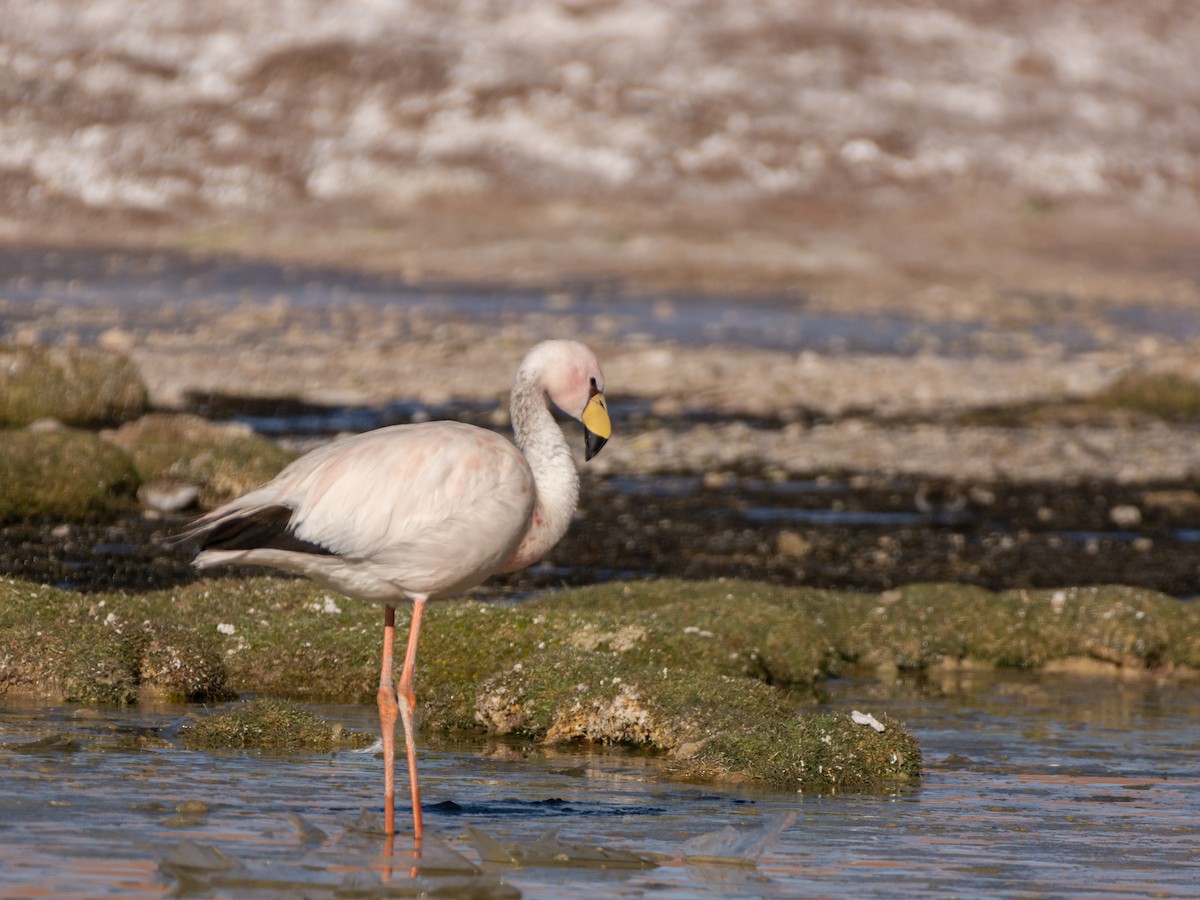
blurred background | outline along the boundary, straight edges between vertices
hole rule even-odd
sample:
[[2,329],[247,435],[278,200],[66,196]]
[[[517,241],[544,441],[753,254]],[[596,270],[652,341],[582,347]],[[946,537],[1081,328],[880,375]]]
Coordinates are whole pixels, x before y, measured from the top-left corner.
[[[1195,545],[1200,535],[1200,79],[1194,77],[1200,6],[1185,2],[952,1],[831,3],[596,0],[234,3],[0,2],[0,336],[20,347],[95,347],[132,359],[148,398],[106,424],[157,411],[239,423],[297,453],[341,431],[449,415],[504,429],[511,372],[526,347],[545,336],[579,335],[604,362],[618,435],[587,471],[596,501],[583,514],[612,516],[611,544],[561,549],[543,582],[639,574],[738,575],[875,590],[922,578],[967,581],[990,587],[1128,581],[1188,596],[1200,591]],[[186,475],[203,505],[224,496],[196,464],[167,460],[138,476]]]
[[1194,78],[1200,11],[1191,3],[1046,0],[839,3],[589,0],[526,2],[286,2],[272,4],[52,0],[0,3],[0,239],[7,243],[188,248],[380,270],[414,281],[447,279],[541,286],[610,279],[641,288],[803,295],[813,304],[957,317],[1031,315],[1090,299],[1195,302],[1200,81]]

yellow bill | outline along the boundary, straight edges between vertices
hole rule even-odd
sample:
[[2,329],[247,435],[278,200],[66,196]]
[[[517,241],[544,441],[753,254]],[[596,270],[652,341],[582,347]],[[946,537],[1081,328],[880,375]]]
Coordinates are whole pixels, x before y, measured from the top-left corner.
[[598,392],[591,396],[581,417],[585,430],[585,459],[589,460],[597,454],[611,436],[611,424],[604,395]]

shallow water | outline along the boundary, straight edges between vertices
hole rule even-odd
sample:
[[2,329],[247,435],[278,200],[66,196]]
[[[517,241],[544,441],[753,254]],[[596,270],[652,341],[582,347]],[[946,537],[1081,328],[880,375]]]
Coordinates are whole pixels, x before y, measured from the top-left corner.
[[[927,777],[889,795],[804,796],[734,787],[679,785],[661,780],[661,760],[637,753],[554,750],[508,743],[439,744],[422,752],[428,842],[419,861],[402,833],[389,851],[383,836],[356,829],[362,807],[375,814],[380,800],[380,760],[372,753],[296,756],[181,751],[174,742],[180,716],[201,711],[178,707],[105,711],[32,705],[0,708],[0,896],[143,896],[177,891],[192,896],[405,896],[422,889],[454,896],[701,896],[1200,896],[1200,772],[1194,758],[1200,739],[1200,692],[1188,686],[1013,675],[972,675],[919,685],[850,678],[832,682],[826,706],[900,718],[916,732],[926,755]],[[755,863],[697,864],[694,840],[724,828],[765,829],[788,813],[796,816]],[[522,867],[483,861],[467,829],[530,850],[534,861]],[[655,867],[640,868],[576,858],[569,845],[647,857]],[[323,707],[317,711],[353,727],[374,728],[373,708]],[[569,847],[538,860],[537,849]]]
[[[600,284],[579,284],[559,293],[448,285],[417,288],[381,276],[222,258],[190,257],[182,254],[78,251],[66,252],[0,249],[0,286],[10,305],[3,318],[9,330],[36,319],[44,324],[43,338],[52,340],[69,334],[88,343],[114,323],[136,330],[147,315],[164,328],[196,301],[229,308],[248,303],[267,303],[285,295],[294,310],[331,310],[355,304],[396,305],[427,317],[501,323],[517,320],[552,337],[566,329],[585,338],[620,336],[625,340],[649,339],[695,345],[736,344],[772,349],[856,353],[971,355],[984,347],[990,355],[1025,354],[1032,344],[1052,345],[1066,352],[1087,352],[1106,345],[1114,329],[1170,341],[1200,338],[1200,310],[1159,310],[1136,304],[1116,306],[1089,322],[1051,322],[1007,330],[970,321],[928,321],[896,315],[840,315],[809,312],[797,301],[737,301],[701,296],[652,300],[621,295]],[[45,311],[73,308],[105,309],[107,315],[93,322],[71,320],[45,325]]]

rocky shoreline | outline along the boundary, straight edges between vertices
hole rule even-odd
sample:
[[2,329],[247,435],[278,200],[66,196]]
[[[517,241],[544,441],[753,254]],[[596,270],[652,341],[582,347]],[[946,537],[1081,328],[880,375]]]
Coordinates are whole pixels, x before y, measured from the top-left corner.
[[[444,416],[506,431],[510,372],[529,345],[565,327],[584,332],[602,358],[616,432],[604,453],[583,468],[588,484],[581,513],[631,547],[658,547],[658,556],[567,540],[542,574],[512,579],[497,591],[522,593],[560,580],[574,585],[610,573],[712,577],[731,573],[787,583],[883,590],[914,580],[958,580],[995,589],[1126,582],[1186,597],[1200,592],[1192,551],[1200,507],[1200,386],[1189,341],[1118,332],[1077,353],[1029,335],[1016,353],[1013,329],[985,328],[970,340],[1006,348],[1002,353],[949,347],[943,352],[783,351],[735,344],[706,346],[630,333],[579,298],[541,298],[534,313],[505,312],[505,296],[395,292],[332,275],[260,264],[249,286],[230,276],[231,262],[156,254],[153,278],[185,295],[151,307],[142,298],[152,277],[132,278],[136,260],[113,252],[108,270],[123,272],[127,303],[93,303],[96,279],[67,292],[43,271],[22,288],[51,298],[22,309],[10,300],[9,372],[0,386],[13,425],[34,425],[42,433],[7,432],[10,523],[3,530],[9,573],[102,591],[105,576],[135,588],[190,580],[186,549],[160,544],[171,524],[116,528],[155,549],[96,560],[86,546],[125,546],[131,539],[87,538],[105,517],[137,515],[136,492],[154,515],[188,508],[148,499],[181,491],[208,507],[267,478],[292,456],[344,431]],[[63,501],[71,480],[47,477],[44,466],[72,448],[94,462],[99,422],[111,471],[79,484],[77,507]],[[69,376],[87,363],[100,394],[89,404]],[[743,299],[729,305],[779,317],[779,309]],[[45,500],[14,506],[24,483]],[[678,301],[653,313],[660,322],[681,315]],[[234,418],[267,430],[208,424]],[[468,314],[483,298],[487,314]]]

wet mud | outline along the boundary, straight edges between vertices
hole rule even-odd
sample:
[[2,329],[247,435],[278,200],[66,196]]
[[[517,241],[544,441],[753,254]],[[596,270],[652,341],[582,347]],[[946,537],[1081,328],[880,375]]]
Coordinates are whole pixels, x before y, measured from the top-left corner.
[[[747,471],[709,487],[700,474],[585,479],[576,524],[542,563],[526,571],[492,579],[476,591],[481,598],[513,598],[538,590],[621,579],[663,576],[703,579],[732,576],[781,584],[878,591],[916,582],[959,582],[995,590],[1121,583],[1188,598],[1200,593],[1200,482],[1175,482],[1133,486],[1102,482],[967,485],[923,479],[823,475],[807,480],[773,480],[768,473]],[[196,549],[176,539],[188,517],[147,518],[134,516],[106,524],[11,524],[0,527],[0,575],[84,591],[149,590],[189,583],[201,577],[189,565]],[[228,574],[262,574],[261,569],[228,569]]]
[[913,582],[944,581],[974,584],[992,589],[1122,583],[1187,597],[1200,592],[1200,564],[1197,560],[1196,510],[1187,505],[1147,508],[1146,498],[1193,497],[1194,483],[1128,486],[1106,483],[961,484],[928,479],[822,475],[814,479],[778,481],[750,473],[719,487],[706,487],[701,476],[666,479],[612,479],[596,486],[586,499],[587,516],[615,516],[615,533],[624,539],[606,559],[618,558],[626,571],[708,578],[733,575],[789,584],[878,591]]

